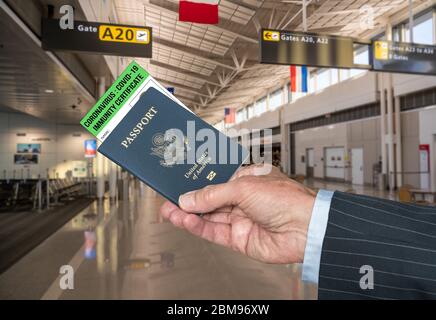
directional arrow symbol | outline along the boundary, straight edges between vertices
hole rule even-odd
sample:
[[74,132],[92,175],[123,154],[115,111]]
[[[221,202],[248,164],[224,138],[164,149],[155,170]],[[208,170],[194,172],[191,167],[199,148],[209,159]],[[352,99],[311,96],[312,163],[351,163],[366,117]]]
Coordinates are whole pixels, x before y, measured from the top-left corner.
[[263,40],[268,41],[279,41],[279,32],[274,31],[270,31],[266,30],[263,33]]

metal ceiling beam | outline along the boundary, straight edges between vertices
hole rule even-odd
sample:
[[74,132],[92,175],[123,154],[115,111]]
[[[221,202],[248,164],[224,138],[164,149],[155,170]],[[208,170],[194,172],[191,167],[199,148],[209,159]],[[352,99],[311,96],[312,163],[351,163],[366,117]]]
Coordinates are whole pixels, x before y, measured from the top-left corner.
[[6,15],[16,23],[18,29],[20,29],[29,37],[26,41],[31,41],[37,46],[41,48],[41,52],[45,53],[59,68],[61,73],[69,80],[71,81],[73,86],[88,100],[92,102],[96,100],[93,95],[71,71],[58,57],[51,52],[42,50],[42,45],[41,41],[35,34],[17,14],[2,0],[0,0],[0,9],[4,11]]
[[[229,2],[235,5],[236,5],[249,9],[256,11],[256,10],[261,8],[261,6],[259,7],[251,5],[248,3],[244,3],[244,5],[243,6],[240,2],[242,1],[234,0],[227,0],[227,2]],[[262,1],[262,5],[263,3],[265,1]]]
[[158,82],[167,84],[168,85],[172,87],[179,88],[187,92],[191,92],[195,97],[196,95],[202,97],[208,97],[208,95],[200,93],[200,92],[194,90],[190,87],[174,82],[166,80],[163,79],[158,77],[154,77]]
[[[235,37],[254,44],[258,44],[258,38],[251,38],[250,36],[237,33],[231,30],[224,27],[224,25],[233,25],[234,28],[240,27],[240,25],[229,20],[224,19],[220,17],[221,22],[217,25],[208,25],[208,28],[234,36]],[[150,2],[150,0],[143,0],[144,5],[153,7],[162,11],[178,16],[178,10],[177,6],[172,3],[165,1],[166,5],[161,5]]]
[[216,86],[220,86],[220,84],[216,82],[210,81],[210,77],[202,76],[200,74],[188,71],[185,69],[177,67],[152,59],[151,61],[150,59],[150,64],[156,66],[164,68],[181,74],[184,75],[203,81],[206,83]]
[[[239,79],[240,81],[240,82],[253,80],[260,79],[264,79],[269,76],[262,75],[260,76],[255,76],[245,77],[245,74],[244,77]],[[288,72],[286,73],[273,74],[273,76],[279,77],[286,76],[284,75],[288,76],[291,74],[287,73],[290,71],[288,69]]]
[[186,46],[179,44],[157,37],[153,37],[153,41],[158,44],[170,49],[174,49],[181,52],[185,52],[191,55],[195,56],[199,59],[224,68],[232,70],[236,70],[234,66],[219,62],[219,60],[223,60],[223,57],[209,53],[203,51],[195,48]]
[[181,100],[187,101],[195,104],[198,104],[199,102],[195,100],[192,100],[192,99],[181,95],[176,93],[176,97]]
[[[228,105],[230,104],[226,103],[213,108],[200,108],[198,111],[200,115],[204,115],[217,114],[221,112],[226,108],[230,106]],[[232,107],[237,109],[246,104],[243,102],[238,102],[234,104],[232,104]],[[222,115],[224,116],[223,112]]]
[[273,28],[273,22],[275,17],[276,11],[276,6],[273,6],[273,7],[271,11],[268,27],[269,29]]
[[[294,20],[301,14],[303,13],[303,8],[301,8],[285,25],[281,26],[280,26],[277,28],[284,29]],[[306,2],[306,6],[307,6],[313,1],[311,0],[307,0]]]
[[236,60],[235,65],[238,66],[237,69],[228,74],[223,74],[222,84],[224,84],[221,86],[216,88],[216,90],[212,96],[204,101],[201,105],[205,106],[211,102],[217,95],[219,93],[224,89],[225,89],[227,85],[231,83],[232,80],[236,77],[242,72],[243,72],[247,59],[247,55],[245,53],[240,62],[235,56]]
[[[220,96],[217,100],[218,101],[226,100],[231,99],[246,98],[253,97],[253,94],[248,93],[240,94],[232,96],[224,96],[225,94],[224,92],[224,94]],[[245,91],[248,92],[249,92],[257,90],[258,89],[254,89],[250,90]]]

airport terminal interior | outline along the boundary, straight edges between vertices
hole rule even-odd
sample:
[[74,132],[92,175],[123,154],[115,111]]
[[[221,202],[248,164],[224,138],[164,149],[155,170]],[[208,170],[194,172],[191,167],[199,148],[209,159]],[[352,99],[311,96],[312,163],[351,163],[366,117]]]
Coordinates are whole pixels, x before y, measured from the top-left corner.
[[[188,13],[182,10],[189,1],[165,0],[0,0],[0,299],[317,299],[317,285],[301,280],[302,264],[266,264],[197,237],[172,225],[158,213],[164,198],[132,174],[97,151],[102,141],[79,123],[133,60],[193,113],[246,148],[251,154],[247,164],[263,160],[270,162],[286,175],[316,192],[321,189],[367,195],[402,202],[436,206],[436,0],[304,0],[300,1],[248,0],[191,1]],[[67,267],[74,269],[74,291],[63,288],[59,284]],[[199,1],[215,7],[219,15],[193,14]],[[383,44],[398,43],[399,53],[384,54]],[[308,41],[295,50],[291,39],[298,36]],[[278,55],[271,54],[276,45],[281,46]],[[404,44],[416,51],[402,52]],[[351,60],[344,54],[349,49]]]

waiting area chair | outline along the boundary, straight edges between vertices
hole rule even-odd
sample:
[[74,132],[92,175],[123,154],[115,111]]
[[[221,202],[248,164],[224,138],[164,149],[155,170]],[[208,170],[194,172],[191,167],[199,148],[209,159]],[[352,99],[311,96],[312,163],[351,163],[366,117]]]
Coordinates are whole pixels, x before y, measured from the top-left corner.
[[429,202],[424,200],[416,200],[411,191],[409,190],[413,189],[413,186],[409,185],[403,185],[403,186],[399,188],[398,195],[399,201],[405,203],[414,203],[422,205],[429,205]]

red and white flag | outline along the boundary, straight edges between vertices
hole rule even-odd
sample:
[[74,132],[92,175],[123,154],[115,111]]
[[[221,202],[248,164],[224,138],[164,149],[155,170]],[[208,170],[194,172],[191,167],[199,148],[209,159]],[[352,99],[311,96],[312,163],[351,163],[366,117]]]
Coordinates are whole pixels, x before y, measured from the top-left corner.
[[234,108],[225,108],[224,110],[225,118],[224,120],[225,124],[230,124],[235,123],[236,115],[236,109]]
[[211,24],[217,24],[219,21],[218,10],[218,6],[219,0],[180,0],[179,5],[179,21],[192,22],[196,23]]

